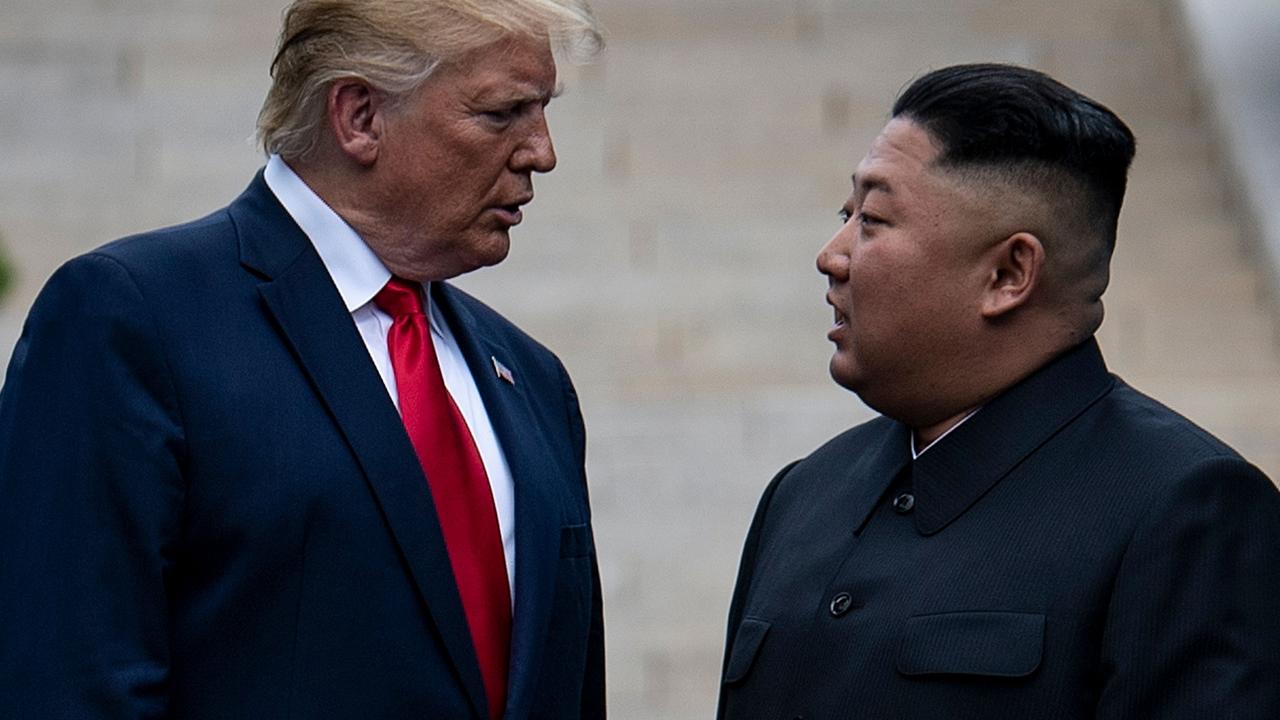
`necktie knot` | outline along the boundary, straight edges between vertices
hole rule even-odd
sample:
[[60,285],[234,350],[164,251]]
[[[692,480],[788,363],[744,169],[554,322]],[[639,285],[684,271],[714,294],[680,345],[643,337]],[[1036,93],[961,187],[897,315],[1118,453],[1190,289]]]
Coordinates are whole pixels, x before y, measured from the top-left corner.
[[409,315],[424,315],[421,284],[393,276],[374,298],[375,305],[395,319]]

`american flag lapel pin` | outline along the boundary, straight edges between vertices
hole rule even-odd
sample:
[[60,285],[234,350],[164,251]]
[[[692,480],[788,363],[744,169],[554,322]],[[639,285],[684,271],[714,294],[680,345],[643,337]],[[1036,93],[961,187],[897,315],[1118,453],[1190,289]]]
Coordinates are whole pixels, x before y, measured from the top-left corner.
[[513,386],[515,385],[515,380],[512,371],[508,368],[495,357],[491,356],[494,370],[498,378]]

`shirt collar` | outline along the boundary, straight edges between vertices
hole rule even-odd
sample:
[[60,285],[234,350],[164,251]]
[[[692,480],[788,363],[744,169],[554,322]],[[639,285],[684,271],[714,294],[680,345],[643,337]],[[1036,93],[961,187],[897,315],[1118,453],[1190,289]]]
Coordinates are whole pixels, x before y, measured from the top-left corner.
[[[370,303],[393,275],[352,227],[314,192],[279,155],[271,154],[264,171],[264,178],[268,186],[288,213],[311,241],[334,283],[348,311],[353,312]],[[429,284],[424,284],[424,306],[428,312],[433,333],[442,337],[448,337],[448,329],[438,307],[432,302]]]
[[391,273],[357,233],[305,183],[281,157],[272,154],[263,173],[268,186],[289,214],[311,241],[332,279],[349,312],[353,312],[372,300],[391,277]]
[[916,450],[915,432],[912,432],[910,441],[911,445],[912,459],[917,459],[926,452],[976,414],[981,408],[979,407],[970,412],[960,420],[949,428],[936,438],[927,444],[922,449]]

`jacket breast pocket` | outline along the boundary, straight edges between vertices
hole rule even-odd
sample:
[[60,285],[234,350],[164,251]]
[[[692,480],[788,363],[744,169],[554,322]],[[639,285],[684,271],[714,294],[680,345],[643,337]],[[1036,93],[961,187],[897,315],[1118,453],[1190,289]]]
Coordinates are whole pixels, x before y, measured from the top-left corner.
[[1045,631],[1045,615],[1036,613],[1002,612],[953,612],[909,617],[897,657],[897,671],[905,676],[960,675],[1011,678],[1026,677],[1035,672],[1041,664]]
[[747,617],[742,619],[733,640],[730,657],[725,669],[724,684],[734,684],[740,682],[747,676],[763,642],[770,628],[770,623],[765,621]]

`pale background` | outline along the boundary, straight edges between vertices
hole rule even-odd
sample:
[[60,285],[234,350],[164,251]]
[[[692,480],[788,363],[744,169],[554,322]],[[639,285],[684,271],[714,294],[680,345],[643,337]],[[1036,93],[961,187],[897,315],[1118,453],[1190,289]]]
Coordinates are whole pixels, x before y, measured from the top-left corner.
[[[1190,16],[1173,0],[596,0],[611,46],[595,66],[562,69],[568,90],[550,109],[561,167],[536,183],[538,192],[506,263],[460,281],[559,352],[578,384],[588,424],[590,477],[606,598],[611,709],[615,718],[708,718],[713,713],[725,615],[741,542],[758,494],[777,468],[871,413],[827,379],[829,313],[813,255],[834,230],[851,169],[883,122],[895,93],[915,75],[960,61],[1012,61],[1041,68],[1115,108],[1134,128],[1140,142],[1100,340],[1114,370],[1225,438],[1274,477],[1280,477],[1280,359],[1264,261],[1275,216],[1276,127],[1264,119],[1279,106],[1275,2],[1185,0]],[[59,262],[115,237],[205,214],[237,195],[262,161],[250,141],[284,0],[0,0],[0,233],[21,277],[0,311],[0,354],[7,357],[33,296]]]

